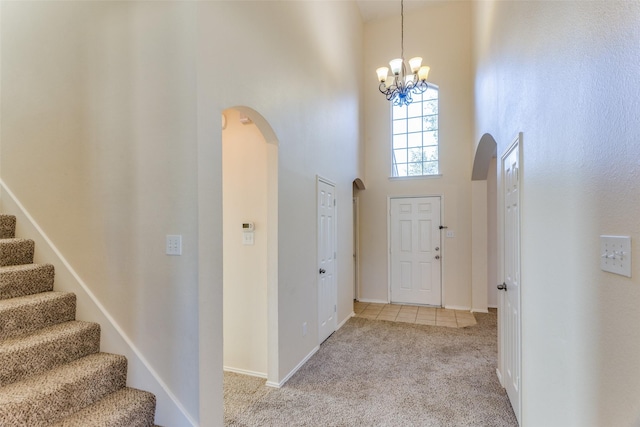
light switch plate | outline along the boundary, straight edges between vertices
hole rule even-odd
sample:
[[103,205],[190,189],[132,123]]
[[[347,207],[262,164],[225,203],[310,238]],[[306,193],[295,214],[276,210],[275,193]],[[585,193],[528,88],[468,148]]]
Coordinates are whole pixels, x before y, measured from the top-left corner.
[[177,256],[182,256],[182,235],[166,235],[166,255]]
[[254,245],[254,233],[252,232],[243,232],[243,245]]
[[628,236],[618,236],[600,235],[600,264],[602,270],[616,274],[622,275],[627,277],[631,277],[631,238]]

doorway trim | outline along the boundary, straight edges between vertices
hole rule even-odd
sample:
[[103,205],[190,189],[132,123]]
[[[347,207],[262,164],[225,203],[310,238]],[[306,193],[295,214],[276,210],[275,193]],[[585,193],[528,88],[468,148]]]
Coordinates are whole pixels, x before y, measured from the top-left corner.
[[354,240],[353,245],[354,274],[354,292],[353,299],[358,301],[360,290],[360,276],[359,272],[360,254],[359,246],[360,236],[359,214],[360,204],[359,197],[355,196],[353,198],[353,236]]

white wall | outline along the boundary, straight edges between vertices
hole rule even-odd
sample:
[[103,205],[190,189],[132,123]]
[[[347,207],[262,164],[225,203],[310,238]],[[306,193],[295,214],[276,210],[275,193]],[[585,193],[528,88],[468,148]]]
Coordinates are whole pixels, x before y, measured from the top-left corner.
[[[196,156],[193,147],[196,136],[195,59],[195,5],[186,3],[68,2],[2,2],[2,38],[2,178],[126,334],[132,340],[185,409],[184,415],[170,400],[158,400],[157,422],[164,425],[189,425],[188,416],[197,419],[198,382],[197,249],[196,184],[195,176]],[[165,234],[183,234],[183,257],[169,257],[164,254]],[[158,384],[135,382],[138,372],[129,373],[134,385],[164,396]],[[105,352],[118,349],[103,345]]]
[[396,16],[367,22],[365,26],[364,89],[365,111],[365,155],[366,173],[364,179],[367,190],[360,192],[360,251],[360,298],[364,300],[388,301],[388,283],[387,200],[389,196],[443,195],[443,224],[456,233],[456,237],[447,239],[443,235],[443,304],[450,307],[471,308],[471,172],[473,120],[472,109],[471,38],[471,6],[465,2],[437,2],[422,10],[405,14],[405,53],[407,57],[422,56],[431,69],[429,80],[439,86],[440,105],[439,112],[440,162],[442,177],[426,179],[389,180],[391,167],[390,152],[390,104],[379,91],[375,70],[400,54],[400,17]]
[[[495,136],[499,155],[523,131],[522,198],[522,418],[524,426],[637,426],[640,420],[640,268],[637,255],[640,178],[640,123],[637,119],[640,86],[637,79],[640,68],[640,2],[511,2],[489,1],[475,3],[476,79],[476,142],[484,132]],[[633,243],[632,279],[600,271],[599,239],[600,234],[630,235]]]
[[[274,308],[279,319],[277,375],[282,380],[317,344],[317,327],[315,231],[315,177],[317,173],[338,183],[338,318],[343,321],[352,311],[353,293],[351,183],[359,173],[361,127],[362,25],[356,4],[349,2],[2,2],[2,85],[1,176],[145,356],[192,418],[206,426],[222,424],[222,146],[220,115],[224,109],[239,105],[253,106],[272,124],[279,140],[279,283]],[[183,234],[183,257],[164,256],[165,234]],[[178,426],[190,424],[183,416],[161,404],[157,424]],[[302,338],[302,323],[306,321],[311,332]]]
[[[267,143],[255,123],[241,124],[238,110],[229,109],[224,111],[227,125],[222,134],[223,202],[223,233],[224,363],[225,368],[266,377],[267,371],[267,191],[268,174]],[[254,245],[243,245],[243,222],[254,222]]]
[[[360,95],[362,28],[357,5],[348,2],[212,2],[199,4],[200,39],[199,88],[200,106],[203,117],[218,117],[223,108],[244,104],[261,113],[271,125],[278,139],[279,248],[278,295],[278,378],[283,379],[318,345],[317,324],[316,205],[315,184],[316,174],[337,182],[338,225],[338,321],[348,318],[352,311],[353,286],[351,185],[358,172],[358,148],[360,125],[359,99]],[[219,144],[218,119],[214,124],[204,122],[198,137],[204,146]],[[307,322],[310,333],[302,337],[302,322]],[[234,43],[213,43],[222,35]],[[326,22],[331,22],[331,32],[326,31]]]

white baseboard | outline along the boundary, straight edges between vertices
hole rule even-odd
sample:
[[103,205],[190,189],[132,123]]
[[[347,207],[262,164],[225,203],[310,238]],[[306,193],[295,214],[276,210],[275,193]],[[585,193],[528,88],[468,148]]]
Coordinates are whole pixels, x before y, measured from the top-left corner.
[[501,371],[500,373],[499,369],[496,369],[496,373],[499,380],[500,385],[504,388],[504,384],[503,386]]
[[318,344],[295,368],[290,371],[285,378],[278,383],[270,381],[267,381],[266,385],[270,387],[277,388],[281,388],[300,368],[319,350],[320,346]]
[[[278,388],[282,387],[311,357],[319,350],[320,346],[318,345],[281,381],[278,383],[270,381],[267,381],[266,385],[269,387]],[[349,319],[355,316],[355,314],[353,311],[349,316],[342,321],[338,326],[337,324],[336,330],[340,329]]]
[[365,303],[374,303],[389,304],[389,301],[383,300],[369,299],[365,299],[361,298],[357,301]]
[[340,329],[349,319],[355,316],[355,312],[352,312],[351,314],[344,319],[341,323],[337,325],[336,331]]
[[249,376],[261,378],[266,379],[268,374],[242,369],[225,366],[223,366],[223,370],[227,372],[230,372]]
[[477,309],[471,309],[471,312],[474,313],[489,313],[488,309],[479,309],[475,308]]
[[467,306],[461,306],[447,305],[443,308],[454,310],[467,311],[471,311],[471,307]]

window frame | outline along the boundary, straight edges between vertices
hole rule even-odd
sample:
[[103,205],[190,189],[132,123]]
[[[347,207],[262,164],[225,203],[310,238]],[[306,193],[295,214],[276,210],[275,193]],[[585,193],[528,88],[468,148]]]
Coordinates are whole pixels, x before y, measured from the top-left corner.
[[[408,106],[399,107],[407,109],[407,114],[404,118],[394,119],[394,105],[390,104],[389,116],[390,130],[389,148],[390,154],[390,163],[389,180],[423,179],[436,178],[442,177],[440,161],[440,137],[439,133],[440,127],[439,103],[440,99],[439,86],[428,82],[429,89],[423,94],[419,94],[413,98],[420,97],[421,99],[415,101]],[[395,175],[394,172],[398,170],[398,164],[402,165],[406,165],[407,169],[413,163],[419,164],[424,173],[424,165],[429,162],[424,160],[424,152],[427,147],[436,147],[436,161],[437,173],[432,173],[412,175],[408,175],[409,171],[407,170],[407,175]],[[437,113],[430,115],[436,117],[435,129],[410,132],[408,128],[410,119],[420,119],[420,123],[423,123],[425,117],[430,116],[424,114],[423,103],[428,101],[437,100],[436,109]],[[403,162],[399,162],[395,161],[396,150],[402,150],[395,147],[394,142],[394,135],[404,135],[407,140],[405,147],[407,151],[407,159]],[[422,150],[422,162],[409,162],[409,152],[410,148]],[[422,111],[422,115],[409,117],[409,107],[419,102]],[[424,145],[425,134],[430,132],[435,132],[436,145]],[[405,119],[406,127],[403,133],[394,133],[395,122]],[[421,145],[409,146],[409,139],[410,135],[420,135]],[[422,97],[430,90],[435,90],[437,94],[437,98],[430,98],[425,101]]]

